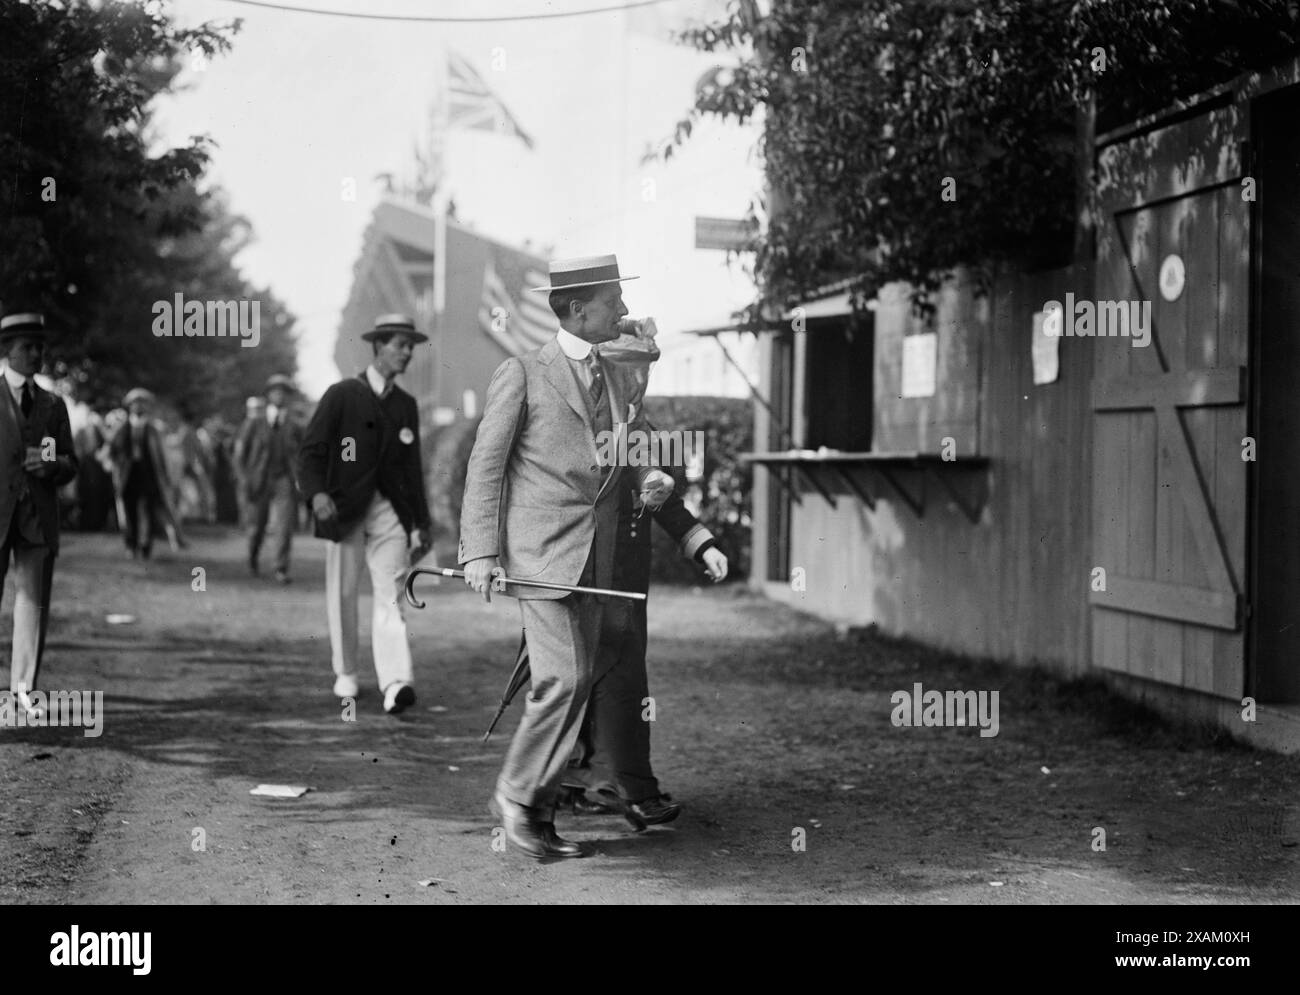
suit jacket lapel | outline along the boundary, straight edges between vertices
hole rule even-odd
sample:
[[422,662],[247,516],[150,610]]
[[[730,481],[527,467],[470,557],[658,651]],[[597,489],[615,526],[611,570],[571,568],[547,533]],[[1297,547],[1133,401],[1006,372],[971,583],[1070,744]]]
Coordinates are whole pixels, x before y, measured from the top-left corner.
[[22,448],[21,442],[23,434],[23,422],[20,410],[13,398],[7,379],[0,375],[0,388],[4,394],[4,401],[0,408],[3,412],[0,417],[7,421],[13,433],[13,437],[18,440],[20,449]]
[[33,402],[32,411],[28,421],[33,428],[39,428],[40,432],[45,432],[49,426],[54,399],[52,395],[42,389],[38,389],[33,383]]
[[582,419],[590,436],[594,437],[594,424],[587,398],[583,397],[579,382],[566,357],[560,348],[557,340],[553,339],[543,348],[539,357],[545,365],[547,380],[561,395],[568,404]]

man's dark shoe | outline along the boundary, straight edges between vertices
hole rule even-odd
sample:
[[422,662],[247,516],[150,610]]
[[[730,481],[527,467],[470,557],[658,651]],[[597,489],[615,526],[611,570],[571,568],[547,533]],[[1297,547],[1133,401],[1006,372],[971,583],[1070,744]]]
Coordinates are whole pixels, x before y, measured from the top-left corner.
[[619,808],[589,798],[582,787],[570,786],[563,786],[557,800],[557,807],[571,810],[574,815],[583,816],[606,815],[615,815],[620,814]]
[[509,843],[534,859],[582,857],[586,854],[580,845],[562,839],[556,834],[553,823],[544,823],[538,820],[533,810],[514,802],[498,792],[493,796],[489,806],[493,814],[501,820]]
[[642,822],[647,825],[656,825],[671,822],[679,816],[683,807],[678,803],[672,802],[670,794],[662,794],[628,805],[629,810]]
[[576,842],[565,840],[558,836],[553,823],[549,822],[538,823],[542,830],[542,834],[548,850],[548,856],[563,858],[580,858],[586,855],[584,848]]

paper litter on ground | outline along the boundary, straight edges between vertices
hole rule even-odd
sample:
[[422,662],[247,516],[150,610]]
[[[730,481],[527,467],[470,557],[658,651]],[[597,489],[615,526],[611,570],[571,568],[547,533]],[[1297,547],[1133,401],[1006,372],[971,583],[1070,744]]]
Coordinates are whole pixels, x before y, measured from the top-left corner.
[[260,796],[282,798],[297,798],[310,791],[310,787],[293,785],[269,784],[261,784],[250,790],[250,794]]

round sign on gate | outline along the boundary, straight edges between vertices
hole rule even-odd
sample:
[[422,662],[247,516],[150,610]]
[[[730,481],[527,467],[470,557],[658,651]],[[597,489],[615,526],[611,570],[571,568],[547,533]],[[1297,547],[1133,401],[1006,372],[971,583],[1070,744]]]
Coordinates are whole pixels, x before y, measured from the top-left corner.
[[1178,254],[1170,254],[1162,262],[1159,275],[1159,285],[1162,296],[1165,300],[1171,302],[1177,300],[1184,288],[1185,282],[1185,269],[1183,261]]

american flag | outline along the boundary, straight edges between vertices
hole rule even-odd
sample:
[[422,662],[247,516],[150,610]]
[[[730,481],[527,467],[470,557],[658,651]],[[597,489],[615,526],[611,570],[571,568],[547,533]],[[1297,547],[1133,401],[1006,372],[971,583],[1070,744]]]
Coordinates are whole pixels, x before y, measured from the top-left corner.
[[452,127],[461,127],[473,130],[483,130],[519,137],[530,150],[534,145],[532,139],[525,133],[500,99],[487,86],[472,65],[461,56],[449,51],[447,57],[448,99],[448,124]]
[[523,275],[522,284],[510,288],[498,271],[490,255],[485,268],[478,318],[480,329],[512,356],[519,355],[541,346],[554,336],[559,323],[543,295],[527,293],[526,287],[544,286],[548,280],[540,271],[529,269]]

